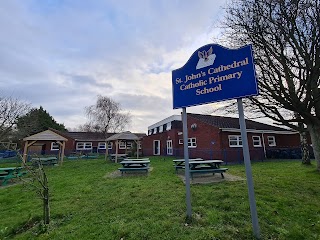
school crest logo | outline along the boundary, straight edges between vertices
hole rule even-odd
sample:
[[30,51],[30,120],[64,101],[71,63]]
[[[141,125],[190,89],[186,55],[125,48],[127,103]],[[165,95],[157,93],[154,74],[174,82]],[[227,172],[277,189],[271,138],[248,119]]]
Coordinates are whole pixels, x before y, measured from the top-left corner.
[[213,50],[212,45],[209,49],[209,50],[198,51],[199,60],[197,64],[196,69],[199,69],[213,65],[213,64],[215,60],[216,56],[217,55],[213,54]]

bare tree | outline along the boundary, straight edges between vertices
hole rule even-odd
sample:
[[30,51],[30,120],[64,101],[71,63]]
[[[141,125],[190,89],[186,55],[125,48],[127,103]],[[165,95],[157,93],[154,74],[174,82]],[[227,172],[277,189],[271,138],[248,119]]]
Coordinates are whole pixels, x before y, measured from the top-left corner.
[[[35,156],[32,161],[32,164],[30,165],[27,164],[22,161],[23,166],[27,171],[29,177],[25,180],[26,186],[36,193],[42,200],[43,202],[43,221],[45,225],[49,224],[50,222],[50,213],[49,196],[49,192],[48,179],[46,173],[39,157],[35,155]],[[21,155],[20,156],[21,160],[23,159]]]
[[25,114],[30,109],[30,105],[27,103],[20,100],[16,98],[10,97],[0,97],[0,141],[5,140],[12,131],[14,126],[15,125],[18,118],[19,117]]
[[85,124],[79,127],[81,130],[88,131],[101,132],[105,134],[105,135],[109,132],[119,132],[124,130],[130,124],[131,118],[130,113],[122,111],[120,104],[108,97],[98,95],[97,104],[86,107],[85,110],[86,114],[89,119],[89,121]]
[[319,86],[320,80],[320,4],[319,0],[286,0],[282,1],[274,0],[232,0],[227,7],[224,23],[225,31],[224,35],[231,46],[238,47],[248,43],[253,44],[256,69],[259,83],[260,96],[250,98],[250,107],[260,111],[264,115],[277,122],[299,131],[299,124],[305,124],[310,134],[318,171],[320,171],[320,90]]

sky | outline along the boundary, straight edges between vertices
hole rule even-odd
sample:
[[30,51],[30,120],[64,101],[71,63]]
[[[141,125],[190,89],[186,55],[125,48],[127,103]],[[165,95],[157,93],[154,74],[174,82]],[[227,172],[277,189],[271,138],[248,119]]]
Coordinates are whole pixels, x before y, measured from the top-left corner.
[[[223,7],[227,0],[89,0],[2,0],[0,4],[0,94],[14,97],[30,103],[34,107],[43,107],[58,123],[62,123],[70,130],[76,130],[79,125],[87,122],[84,107],[96,104],[97,95],[107,96],[119,103],[124,111],[131,113],[132,120],[126,131],[146,133],[149,126],[174,114],[181,114],[181,109],[173,110],[172,101],[172,70],[182,67],[196,50],[204,45],[212,43],[221,34],[217,24],[223,17]],[[203,105],[187,108],[187,112],[204,113],[211,106]]]

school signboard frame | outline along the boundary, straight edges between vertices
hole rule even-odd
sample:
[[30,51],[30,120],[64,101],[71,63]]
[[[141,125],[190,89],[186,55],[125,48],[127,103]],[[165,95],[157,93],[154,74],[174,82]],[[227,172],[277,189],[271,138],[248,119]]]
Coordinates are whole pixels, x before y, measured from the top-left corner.
[[229,49],[217,44],[208,44],[196,50],[184,66],[178,69],[172,71],[173,101],[173,109],[204,104],[221,101],[238,98],[242,98],[257,95],[259,94],[253,59],[252,45],[247,45],[237,49]]
[[202,47],[195,51],[185,65],[181,68],[172,71],[173,99],[173,109],[182,108],[183,136],[184,148],[185,170],[186,199],[187,209],[187,219],[191,220],[192,213],[190,183],[189,168],[188,137],[187,118],[186,107],[221,101],[232,99],[237,99],[239,118],[239,122],[243,147],[243,153],[247,179],[248,190],[250,209],[254,235],[258,239],[260,239],[260,229],[259,225],[255,199],[250,156],[243,107],[242,98],[257,95],[259,95],[253,59],[252,46],[248,45],[237,49],[229,49],[216,44],[210,44]]

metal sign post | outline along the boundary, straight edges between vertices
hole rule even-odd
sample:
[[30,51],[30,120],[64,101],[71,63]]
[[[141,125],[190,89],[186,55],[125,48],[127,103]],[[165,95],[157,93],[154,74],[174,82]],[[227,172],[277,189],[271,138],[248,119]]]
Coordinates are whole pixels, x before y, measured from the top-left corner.
[[184,150],[185,168],[185,179],[186,191],[186,195],[187,215],[187,219],[190,220],[191,220],[192,213],[191,202],[190,183],[189,164],[188,144],[188,138],[187,121],[187,117],[186,108],[184,107],[181,109],[183,110],[182,112],[183,132]]
[[191,218],[191,203],[189,165],[187,120],[186,107],[234,99],[238,99],[239,118],[241,129],[241,133],[243,144],[243,151],[245,162],[249,196],[251,215],[253,226],[254,234],[256,238],[260,238],[260,231],[259,227],[255,201],[249,151],[242,102],[242,98],[257,95],[259,94],[254,64],[252,46],[247,45],[237,49],[229,49],[217,44],[208,44],[196,50],[183,67],[172,71],[173,101],[173,109],[182,108],[184,149],[185,167],[186,194],[187,210],[187,218]]
[[251,215],[252,222],[254,235],[257,239],[260,239],[260,230],[258,221],[258,217],[256,208],[256,204],[254,192],[253,178],[252,177],[251,164],[249,151],[247,135],[246,130],[246,126],[244,117],[244,113],[242,101],[242,98],[238,99],[237,100],[239,116],[239,122],[241,131],[241,135],[243,148],[243,152],[245,167],[247,179],[248,190],[249,200]]

